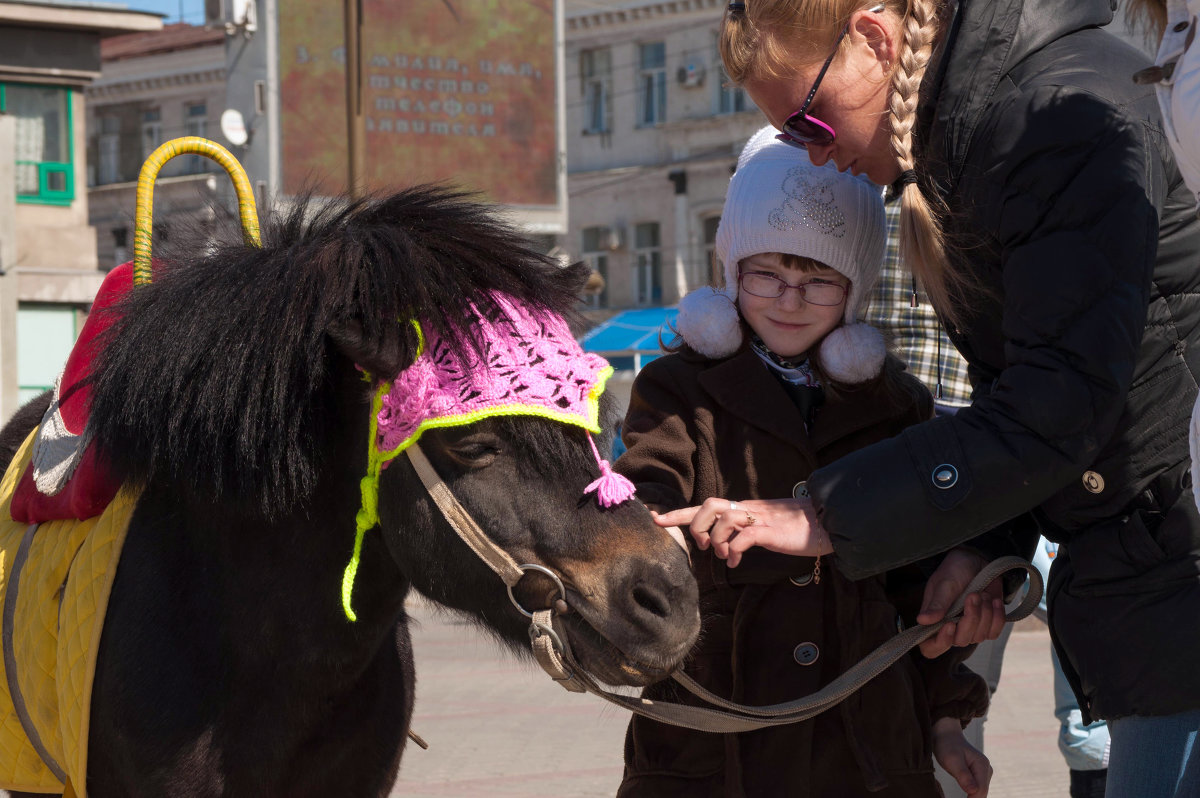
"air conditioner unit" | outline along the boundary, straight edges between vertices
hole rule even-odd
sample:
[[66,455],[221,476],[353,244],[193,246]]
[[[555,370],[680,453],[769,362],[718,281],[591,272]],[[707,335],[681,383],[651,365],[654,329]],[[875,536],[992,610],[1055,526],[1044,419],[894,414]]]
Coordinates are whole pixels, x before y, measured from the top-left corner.
[[618,225],[609,228],[604,241],[604,244],[608,250],[613,251],[621,250],[625,244],[625,232],[623,227]]
[[685,87],[698,87],[703,85],[706,70],[704,64],[699,62],[691,62],[684,65],[680,66],[677,72],[677,80],[679,84]]
[[241,32],[244,37],[249,38],[257,29],[257,18],[256,3],[252,0],[205,0],[204,4],[205,18],[205,26],[209,28],[218,27],[224,27],[228,36]]

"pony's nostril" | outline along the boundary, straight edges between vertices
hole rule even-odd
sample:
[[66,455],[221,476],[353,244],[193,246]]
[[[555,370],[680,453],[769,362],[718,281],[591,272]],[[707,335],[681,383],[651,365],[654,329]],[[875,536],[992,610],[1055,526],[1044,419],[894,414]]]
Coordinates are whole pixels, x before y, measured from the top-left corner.
[[658,592],[650,589],[640,584],[633,587],[632,596],[638,606],[661,618],[667,618],[671,612],[670,605],[665,596]]

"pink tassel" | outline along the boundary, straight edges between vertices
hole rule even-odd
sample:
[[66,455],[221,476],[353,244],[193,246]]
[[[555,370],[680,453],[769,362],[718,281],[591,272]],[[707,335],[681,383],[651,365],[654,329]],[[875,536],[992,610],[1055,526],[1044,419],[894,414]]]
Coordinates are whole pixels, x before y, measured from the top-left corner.
[[637,490],[631,481],[620,474],[613,472],[609,462],[601,458],[593,440],[589,434],[588,438],[600,469],[601,477],[590,483],[584,490],[585,495],[596,491],[599,504],[604,507],[611,507],[622,503],[632,498]]

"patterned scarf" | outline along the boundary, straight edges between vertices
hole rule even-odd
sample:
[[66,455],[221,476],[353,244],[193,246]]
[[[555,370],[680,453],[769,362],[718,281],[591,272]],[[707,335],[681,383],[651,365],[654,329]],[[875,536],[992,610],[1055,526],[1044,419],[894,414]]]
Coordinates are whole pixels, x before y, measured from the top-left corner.
[[751,345],[753,350],[769,369],[773,371],[785,382],[792,385],[816,388],[820,388],[821,384],[807,357],[798,362],[785,359],[770,350],[758,336],[751,334]]

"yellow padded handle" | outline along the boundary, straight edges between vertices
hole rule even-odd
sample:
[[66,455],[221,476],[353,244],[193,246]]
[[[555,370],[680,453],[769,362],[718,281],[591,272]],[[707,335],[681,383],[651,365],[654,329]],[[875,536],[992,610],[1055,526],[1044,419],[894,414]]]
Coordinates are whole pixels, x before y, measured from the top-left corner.
[[225,169],[233,182],[237,198],[244,240],[248,246],[261,246],[259,224],[252,187],[244,168],[228,150],[216,142],[199,137],[189,136],[167,141],[156,149],[146,160],[139,175],[136,198],[134,245],[134,285],[141,285],[151,282],[151,260],[153,195],[155,181],[160,170],[167,161],[178,155],[192,153],[201,154],[215,161]]

